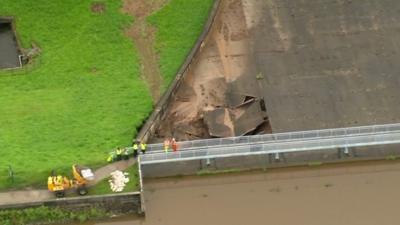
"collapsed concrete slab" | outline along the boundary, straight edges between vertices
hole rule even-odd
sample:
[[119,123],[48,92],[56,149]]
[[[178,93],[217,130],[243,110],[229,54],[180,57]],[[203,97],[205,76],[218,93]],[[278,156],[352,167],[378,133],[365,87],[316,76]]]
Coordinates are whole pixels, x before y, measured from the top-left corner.
[[252,99],[251,103],[248,103],[240,107],[232,109],[228,108],[219,108],[212,110],[204,112],[204,120],[207,126],[209,133],[211,137],[221,137],[240,136],[250,134],[258,129],[262,125],[268,121],[267,115],[261,104],[262,100],[256,100]]
[[259,126],[268,121],[268,119],[267,115],[265,111],[263,111],[262,107],[260,104],[260,100],[258,100],[253,103],[249,104],[249,106],[245,107],[244,112],[233,121],[234,126],[234,130],[235,136],[240,136],[250,134],[256,130]]
[[229,110],[226,108],[216,108],[216,109],[204,112],[204,120],[207,126],[208,130],[209,133],[211,137],[227,137],[235,135],[233,130],[234,130]]

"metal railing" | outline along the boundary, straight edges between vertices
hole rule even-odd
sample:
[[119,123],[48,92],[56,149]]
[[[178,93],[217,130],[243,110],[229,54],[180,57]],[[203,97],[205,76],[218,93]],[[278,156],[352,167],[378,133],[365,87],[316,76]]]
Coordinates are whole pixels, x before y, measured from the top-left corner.
[[[377,133],[383,133],[396,131],[400,131],[400,122],[395,124],[376,125],[368,126],[364,126],[344,128],[327,129],[317,130],[304,131],[281,133],[258,135],[221,138],[206,139],[180,142],[178,143],[179,149],[186,150],[194,149],[199,148],[206,148],[216,146],[225,146],[241,144],[263,143],[279,141],[295,141],[301,139],[307,139],[324,138],[354,135],[363,135]],[[162,143],[156,144],[149,144],[147,148],[149,152],[159,151],[162,152],[164,147]]]
[[[307,151],[327,149],[359,147],[363,146],[380,145],[400,143],[400,124],[388,124],[386,125],[380,125],[357,127],[295,132],[287,133],[263,135],[229,138],[201,140],[200,141],[184,142],[179,143],[182,150],[175,152],[171,152],[165,153],[157,150],[141,156],[141,164],[149,164],[176,161],[182,161],[200,159],[206,159],[237,156],[268,154],[275,154],[291,152]],[[228,144],[225,140],[232,140]],[[185,145],[190,147],[183,148]]]
[[145,198],[144,194],[143,179],[142,170],[141,165],[142,165],[140,156],[137,161],[138,165],[139,184],[140,192],[140,214],[145,214],[146,209],[145,206]]

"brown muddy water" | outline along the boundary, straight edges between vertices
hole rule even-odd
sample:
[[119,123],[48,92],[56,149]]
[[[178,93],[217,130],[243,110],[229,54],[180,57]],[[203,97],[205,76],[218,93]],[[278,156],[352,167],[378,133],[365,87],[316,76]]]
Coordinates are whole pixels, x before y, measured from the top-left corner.
[[398,213],[400,182],[400,162],[387,162],[361,163],[340,165],[272,170],[261,172],[253,172],[197,177],[190,177],[170,179],[150,180],[145,183],[146,193],[146,218],[128,217],[118,221],[91,223],[86,225],[121,225],[130,224],[153,225],[202,225],[206,224],[225,225],[263,224],[284,225],[304,224],[311,225],[336,225],[340,224],[353,225],[386,225],[399,224]]

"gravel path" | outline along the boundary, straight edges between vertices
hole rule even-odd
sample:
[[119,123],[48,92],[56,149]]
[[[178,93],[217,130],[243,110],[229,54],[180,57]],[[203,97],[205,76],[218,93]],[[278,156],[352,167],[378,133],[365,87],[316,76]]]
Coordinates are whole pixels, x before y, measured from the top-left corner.
[[[23,191],[0,192],[0,206],[9,204],[28,203],[35,202],[52,199],[54,198],[54,194],[46,190],[21,190]],[[110,173],[116,170],[125,170],[136,163],[136,159],[131,159],[126,161],[120,161],[110,164],[99,169],[94,172],[95,176],[95,180],[89,184],[94,185],[106,178],[109,177]],[[45,181],[47,179],[42,179]]]

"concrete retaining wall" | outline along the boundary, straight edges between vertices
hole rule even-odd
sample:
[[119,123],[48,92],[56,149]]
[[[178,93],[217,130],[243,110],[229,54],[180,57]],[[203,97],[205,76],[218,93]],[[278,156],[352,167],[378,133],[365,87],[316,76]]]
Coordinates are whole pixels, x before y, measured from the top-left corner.
[[145,213],[141,211],[141,196],[140,192],[132,192],[130,193],[116,194],[97,196],[74,197],[72,198],[56,199],[41,201],[16,204],[0,205],[0,210],[11,209],[20,209],[38,207],[42,206],[53,207],[59,207],[68,210],[75,211],[94,207],[105,210],[109,212],[116,213],[127,213],[134,212],[140,214]]
[[15,38],[16,38],[15,41],[16,41],[18,50],[21,55],[23,53],[22,48],[23,50],[18,33],[16,29],[15,18],[10,16],[7,17],[0,17],[0,23],[11,23]]
[[0,69],[2,71],[10,70],[14,70],[22,68],[22,59],[21,57],[23,53],[19,39],[16,31],[16,27],[15,22],[13,17],[0,17],[0,24],[10,24],[11,28],[11,32],[4,32],[4,34],[2,34],[2,38],[1,38],[3,43],[7,47],[3,50],[7,53],[6,54],[1,56],[3,62]]
[[332,149],[300,152],[280,154],[277,160],[276,155],[270,154],[246,156],[241,156],[226,158],[219,158],[208,160],[197,160],[177,162],[163,163],[147,165],[142,165],[143,178],[164,177],[186,175],[194,175],[206,171],[241,170],[268,168],[291,167],[291,166],[318,165],[326,163],[335,163],[356,161],[369,160],[375,160],[386,159],[390,160],[395,159],[400,159],[400,145],[396,144],[397,145],[387,145],[368,147],[353,148],[349,149],[349,153],[345,154],[344,149]]
[[14,19],[13,17],[0,17],[0,24],[3,23],[12,23]]
[[186,72],[190,67],[197,55],[200,51],[203,44],[210,30],[213,23],[219,7],[221,0],[214,0],[214,4],[204,28],[202,33],[195,44],[185,61],[182,65],[175,78],[172,82],[169,87],[160,99],[157,104],[155,108],[149,118],[139,132],[135,140],[133,141],[141,141],[148,142],[149,137],[153,136],[159,125],[160,121],[164,119],[171,100],[175,95],[180,86],[184,80]]

